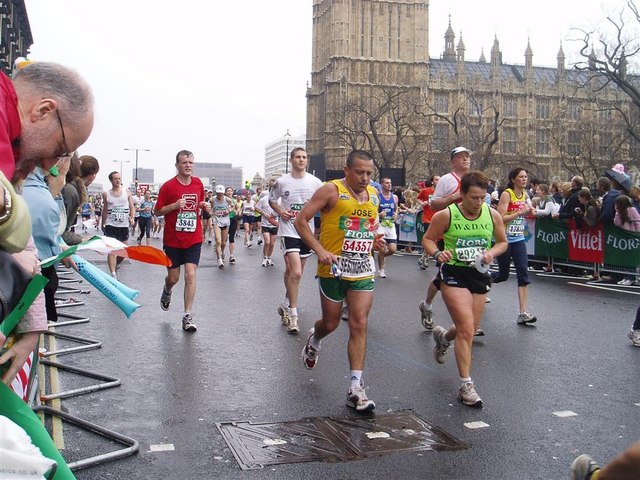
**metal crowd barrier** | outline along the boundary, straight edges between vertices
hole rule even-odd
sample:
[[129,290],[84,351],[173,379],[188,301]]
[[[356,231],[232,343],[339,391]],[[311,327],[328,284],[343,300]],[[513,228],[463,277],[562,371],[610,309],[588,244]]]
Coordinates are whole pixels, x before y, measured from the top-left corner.
[[[68,413],[60,409],[44,404],[56,400],[94,393],[103,390],[120,386],[121,379],[46,359],[50,357],[72,354],[89,350],[99,349],[103,345],[99,341],[54,331],[56,328],[87,323],[91,320],[86,316],[63,313],[58,313],[58,318],[67,320],[49,323],[50,331],[45,332],[43,337],[58,338],[82,344],[79,346],[40,352],[37,348],[34,355],[34,361],[29,379],[27,393],[29,404],[34,412],[58,418],[62,421],[72,424],[86,431],[100,435],[115,443],[125,446],[121,449],[89,457],[68,463],[70,470],[76,470],[86,468],[132,455],[139,450],[139,444],[136,440],[90,421]],[[95,379],[101,381],[96,384],[54,393],[39,392],[39,374],[44,375],[44,367],[66,371],[75,374]],[[65,286],[71,283],[81,283],[82,279],[70,278],[75,272],[62,270],[57,273],[63,277],[59,282],[66,285],[60,285],[56,294],[79,293],[80,289]],[[55,308],[83,305],[84,301],[71,303],[57,304]]]

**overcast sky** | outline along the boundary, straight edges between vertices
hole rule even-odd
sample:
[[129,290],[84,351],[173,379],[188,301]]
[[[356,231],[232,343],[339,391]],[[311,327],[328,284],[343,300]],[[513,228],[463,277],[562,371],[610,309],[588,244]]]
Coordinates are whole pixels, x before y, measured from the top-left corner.
[[[118,161],[130,161],[123,166],[124,182],[130,182],[136,154],[123,148],[147,148],[150,152],[139,152],[139,167],[155,168],[155,182],[162,182],[174,175],[175,152],[184,148],[194,152],[196,162],[225,162],[243,168],[244,180],[264,171],[264,146],[289,130],[292,135],[304,135],[306,119],[306,83],[310,81],[311,53],[312,0],[180,0],[26,0],[34,42],[30,59],[56,61],[78,70],[91,84],[96,100],[96,120],[94,131],[79,153],[95,155],[102,165],[97,181],[107,184],[108,172],[121,169]],[[561,40],[568,61],[575,60],[577,44],[569,40],[579,36],[572,28],[598,29],[607,13],[619,11],[625,0],[588,0],[540,0],[528,2],[509,0],[430,0],[430,57],[439,57],[444,47],[444,35],[450,14],[457,44],[461,30],[468,60],[477,60],[483,46],[487,60],[496,34],[506,63],[524,63],[524,51],[530,38],[535,65],[554,66]]]

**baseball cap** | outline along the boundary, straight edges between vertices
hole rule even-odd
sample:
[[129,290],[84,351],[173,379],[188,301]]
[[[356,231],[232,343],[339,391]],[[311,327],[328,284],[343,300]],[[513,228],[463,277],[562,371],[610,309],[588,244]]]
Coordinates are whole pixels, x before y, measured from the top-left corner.
[[451,152],[450,159],[453,159],[454,156],[459,153],[467,152],[471,155],[473,152],[462,146],[461,146],[454,148]]
[[216,185],[215,190],[216,193],[223,193],[225,192],[225,188],[224,185]]

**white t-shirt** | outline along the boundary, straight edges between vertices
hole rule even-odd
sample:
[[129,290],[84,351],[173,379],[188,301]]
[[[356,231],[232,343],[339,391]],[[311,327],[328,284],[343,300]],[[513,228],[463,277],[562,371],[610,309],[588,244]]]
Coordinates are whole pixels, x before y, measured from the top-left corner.
[[[305,173],[304,177],[300,178],[293,178],[290,173],[277,179],[270,192],[269,200],[274,203],[281,199],[281,209],[294,211],[296,215],[309,200],[313,194],[323,183],[320,179],[309,173]],[[280,219],[278,234],[281,236],[300,238],[293,224],[296,216],[289,220]],[[313,223],[313,219],[309,222],[310,230],[314,230]]]
[[436,198],[442,198],[453,194],[459,189],[460,185],[460,180],[458,176],[453,173],[449,173],[442,176],[437,184],[434,192],[432,196],[432,200]]
[[275,227],[268,221],[267,217],[275,215],[275,211],[271,207],[269,203],[269,194],[261,196],[259,200],[256,205],[256,210],[258,210],[262,213],[261,220],[261,225],[264,227]]
[[140,212],[136,209],[140,207],[140,206],[143,201],[144,201],[144,197],[133,194],[131,198],[132,198],[133,204],[135,209],[134,217],[139,217]]

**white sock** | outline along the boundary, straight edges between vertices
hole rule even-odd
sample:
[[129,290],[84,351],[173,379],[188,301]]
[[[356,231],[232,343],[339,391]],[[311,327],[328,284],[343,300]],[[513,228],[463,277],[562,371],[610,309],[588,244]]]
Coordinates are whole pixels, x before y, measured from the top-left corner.
[[351,370],[350,373],[350,388],[352,391],[356,388],[360,386],[361,379],[362,375],[362,371],[360,370]]
[[315,349],[318,350],[321,348],[321,340],[318,340],[315,335],[315,333],[314,331],[314,335],[311,336],[309,340],[310,345]]
[[460,377],[461,386],[467,383],[472,383],[472,381],[470,377],[465,377],[467,378]]
[[289,311],[290,315],[294,316],[298,316],[297,306],[293,308],[289,307]]
[[428,311],[431,311],[432,309],[432,304],[425,301],[424,303],[425,307]]

